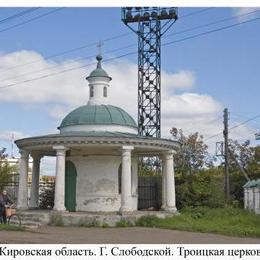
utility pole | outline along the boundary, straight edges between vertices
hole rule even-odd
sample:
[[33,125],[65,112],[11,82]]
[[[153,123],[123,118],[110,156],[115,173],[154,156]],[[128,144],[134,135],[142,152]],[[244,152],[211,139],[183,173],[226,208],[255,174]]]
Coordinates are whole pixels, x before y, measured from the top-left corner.
[[229,176],[229,156],[228,139],[228,110],[226,107],[224,110],[224,129],[223,133],[224,139],[224,145],[225,149],[224,149],[225,167],[225,179],[224,183],[225,191],[225,202],[226,206],[227,206],[230,199],[230,193]]

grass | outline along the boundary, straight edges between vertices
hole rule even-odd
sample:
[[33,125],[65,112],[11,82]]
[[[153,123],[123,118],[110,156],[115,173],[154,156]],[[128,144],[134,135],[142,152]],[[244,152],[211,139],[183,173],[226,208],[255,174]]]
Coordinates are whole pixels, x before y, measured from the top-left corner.
[[23,231],[26,229],[23,227],[15,226],[15,225],[0,224],[0,231]]
[[131,222],[125,219],[122,219],[116,223],[116,227],[132,227],[133,225]]
[[155,216],[145,216],[140,218],[136,223],[137,226],[154,227],[180,230],[197,232],[210,233],[214,233],[233,236],[246,237],[260,237],[260,216],[237,208],[230,208],[224,209],[220,208],[216,209],[211,209],[203,207],[196,208],[187,208],[182,210],[179,216],[168,217],[164,219],[161,219]]

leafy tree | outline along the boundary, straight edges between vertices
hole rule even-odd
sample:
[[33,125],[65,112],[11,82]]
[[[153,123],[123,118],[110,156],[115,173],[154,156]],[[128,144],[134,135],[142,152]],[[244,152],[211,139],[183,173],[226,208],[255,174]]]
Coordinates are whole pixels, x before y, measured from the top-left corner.
[[[243,196],[244,198],[243,190],[243,186],[247,181],[243,175],[240,171],[238,166],[236,162],[237,161],[245,171],[250,179],[256,179],[260,178],[260,146],[252,147],[249,141],[247,141],[241,144],[235,140],[229,140],[229,148],[233,156],[230,156],[229,166],[230,180],[230,187],[231,199],[238,201],[241,206],[243,205]],[[237,160],[235,161],[233,157]]]
[[218,207],[222,207],[224,204],[224,197],[223,174],[223,169],[216,167],[215,168],[205,169],[201,170],[195,174],[191,175],[187,175],[177,174],[176,177],[176,186],[177,208],[181,209],[188,206],[207,206],[213,208]]
[[10,165],[6,159],[7,155],[5,154],[0,154],[0,191],[2,191],[12,180],[13,175],[12,174],[16,171],[16,167]]
[[186,136],[183,133],[181,129],[172,128],[170,132],[176,141],[180,142],[181,147],[174,156],[176,177],[176,187],[177,207],[181,208],[189,206],[197,206],[220,207],[224,205],[223,174],[223,169],[220,167],[214,167],[213,163],[213,159],[208,152],[208,146],[204,143],[203,136],[196,132]]
[[208,147],[203,140],[203,136],[196,132],[186,137],[181,129],[177,130],[176,128],[171,128],[170,132],[176,141],[180,142],[182,148],[178,150],[174,157],[175,159],[175,167],[176,173],[180,173],[183,175],[187,174],[190,175],[199,171],[206,167],[212,167],[213,163],[212,159],[207,151]]

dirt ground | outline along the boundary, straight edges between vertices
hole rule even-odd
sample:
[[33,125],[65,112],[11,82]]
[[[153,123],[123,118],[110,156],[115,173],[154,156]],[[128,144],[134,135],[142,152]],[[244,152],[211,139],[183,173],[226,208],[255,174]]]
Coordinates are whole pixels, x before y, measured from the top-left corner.
[[254,238],[242,238],[211,234],[200,233],[180,231],[162,229],[152,228],[142,228],[138,227],[126,228],[94,228],[72,227],[42,227],[42,228],[30,231],[21,232],[7,231],[0,231],[0,243],[24,244],[22,243],[37,244],[53,244],[57,243],[70,244],[74,243],[77,244],[90,244],[94,243],[117,244],[129,243],[144,244],[161,243],[170,244],[172,243],[197,244],[201,243],[206,244],[216,243],[231,244],[249,244],[253,243],[258,244],[260,243],[260,239]]

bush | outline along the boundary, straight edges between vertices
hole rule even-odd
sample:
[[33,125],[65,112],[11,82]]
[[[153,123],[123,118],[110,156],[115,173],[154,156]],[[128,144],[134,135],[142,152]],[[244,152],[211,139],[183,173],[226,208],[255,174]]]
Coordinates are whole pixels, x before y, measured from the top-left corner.
[[45,187],[41,189],[39,197],[39,208],[44,209],[52,209],[54,205],[54,199],[55,187],[54,182],[51,186]]
[[132,227],[133,225],[131,222],[125,219],[122,219],[116,223],[116,227]]
[[195,174],[189,175],[176,175],[176,188],[177,208],[180,209],[193,206],[193,207],[206,206],[211,208],[224,207],[224,197],[223,176],[221,172],[216,171],[216,168],[211,170],[207,170],[201,171]]
[[139,218],[136,222],[137,227],[138,226],[151,227],[155,227],[159,224],[160,220],[157,216],[153,215],[149,215],[151,216],[143,216]]

